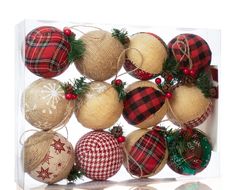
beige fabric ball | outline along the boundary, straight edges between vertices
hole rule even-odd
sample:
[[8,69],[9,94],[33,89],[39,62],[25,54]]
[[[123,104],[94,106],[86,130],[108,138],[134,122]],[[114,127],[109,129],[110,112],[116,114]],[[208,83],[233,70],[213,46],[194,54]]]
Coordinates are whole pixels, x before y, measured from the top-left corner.
[[[131,49],[127,51],[127,59],[131,61],[135,66],[144,71],[153,74],[157,74],[161,72],[163,67],[163,64],[167,58],[167,50],[166,46],[163,41],[153,34],[142,32],[143,33],[138,33],[133,35],[130,37],[130,41],[129,48],[133,48],[139,50],[140,52],[140,53],[139,53],[138,52]],[[143,61],[142,63],[142,58],[140,55],[141,52],[143,57]]]
[[70,172],[74,164],[75,159],[73,147],[70,142],[60,134],[53,132],[47,133],[49,132],[38,132],[28,138],[24,144],[23,151],[22,149],[23,161],[24,169],[30,176],[36,180],[44,183],[51,184],[55,183],[66,178]]
[[120,101],[118,95],[117,91],[109,84],[105,82],[101,82],[96,81],[89,83],[89,89],[88,91],[82,99],[77,103],[75,113],[77,119],[84,127],[92,129],[105,129],[110,127],[120,118],[123,108],[123,101]]
[[[129,124],[133,125],[139,128],[147,128],[155,126],[155,125],[161,121],[166,114],[167,110],[167,105],[165,99],[165,95],[158,89],[157,85],[152,82],[148,81],[139,81],[129,85],[126,89],[126,98],[124,99],[124,103],[123,116]],[[152,92],[153,93],[145,92],[145,97],[142,95],[144,95],[144,91],[140,91],[139,89],[144,89],[146,88],[151,88]],[[153,101],[146,101],[147,97]]]
[[[85,53],[81,59],[75,61],[75,65],[79,72],[89,78],[98,81],[104,81],[110,78],[116,74],[121,68],[124,61],[125,55],[121,54],[124,50],[124,47],[116,38],[112,37],[112,34],[106,31],[101,30],[92,31],[84,34],[81,38],[85,45]],[[119,56],[122,56],[120,61],[118,62]]]
[[59,81],[54,79],[40,79],[30,84],[24,92],[22,97],[23,101],[22,103],[23,111],[25,115],[25,119],[33,126],[40,129],[44,130],[48,130],[59,127],[68,122],[73,112],[74,105],[74,101],[70,101],[66,100],[64,96],[64,92],[61,87]]
[[213,107],[211,100],[211,99],[205,97],[201,90],[195,86],[189,86],[183,85],[185,86],[180,86],[175,89],[172,97],[169,101],[169,108],[167,114],[168,117],[174,124],[183,126],[188,127],[195,127],[199,125],[204,122],[212,111]]

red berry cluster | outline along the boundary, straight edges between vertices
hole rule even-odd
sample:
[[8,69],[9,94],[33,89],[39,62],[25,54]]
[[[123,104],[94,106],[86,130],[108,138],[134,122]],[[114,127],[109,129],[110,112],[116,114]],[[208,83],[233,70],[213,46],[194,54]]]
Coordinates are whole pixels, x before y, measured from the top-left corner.
[[71,36],[72,32],[70,28],[68,27],[64,27],[63,32],[67,37]]
[[121,81],[123,80],[117,79],[112,82],[112,83],[117,86],[123,85],[122,84],[123,82]]
[[66,84],[65,91],[65,99],[70,100],[74,100],[78,98],[78,95],[74,93],[73,86],[70,84]]
[[[168,75],[166,78],[167,83],[168,82],[171,82],[172,81],[174,77],[172,75]],[[157,85],[161,85],[162,81],[162,79],[161,78],[157,78],[156,77],[155,82]],[[166,92],[165,95],[165,97],[169,99],[172,98],[172,93],[170,92]]]
[[123,131],[121,126],[114,126],[110,131],[113,136],[117,139],[118,143],[122,143],[125,142],[125,137],[123,135]]
[[187,76],[191,76],[193,78],[197,77],[196,76],[196,71],[193,69],[183,68],[182,70],[185,75]]

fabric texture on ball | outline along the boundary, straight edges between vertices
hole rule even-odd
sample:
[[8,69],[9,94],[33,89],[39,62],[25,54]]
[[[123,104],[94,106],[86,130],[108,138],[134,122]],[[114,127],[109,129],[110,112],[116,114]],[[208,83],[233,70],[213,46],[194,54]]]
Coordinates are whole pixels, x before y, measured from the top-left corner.
[[[154,175],[162,169],[166,163],[167,159],[167,147],[165,137],[158,127],[154,127],[153,129],[148,131],[132,145],[129,151],[128,164],[124,164],[129,172],[134,175],[141,177],[146,177]],[[131,132],[131,134],[127,137],[127,141],[132,140],[133,137]]]
[[28,138],[24,146],[23,152],[24,154],[24,161],[23,159],[25,171],[33,178],[38,181],[45,183],[52,184],[57,182],[67,177],[71,170],[74,164],[74,159],[75,159],[73,147],[70,142],[60,134],[56,133],[38,132]]
[[140,87],[138,88],[133,90],[127,93],[127,94],[124,101],[124,108],[123,115],[124,117],[130,124],[135,125],[140,123],[149,117],[156,112],[162,107],[165,102],[165,96],[159,91],[151,87]]
[[118,142],[114,137],[114,136],[107,132],[101,131],[93,131],[88,133],[81,138],[76,145],[76,160],[78,168],[84,172],[86,177],[95,180],[105,180],[112,176],[116,174],[120,168],[122,164],[123,159],[123,155],[122,150]]
[[40,77],[49,78],[57,76],[64,72],[69,66],[68,55],[70,51],[70,46],[69,42],[67,38],[63,33],[63,32],[58,29],[54,27],[46,26],[42,26],[44,27],[39,27],[33,30],[26,36],[25,43],[25,64],[28,69],[33,73]]
[[[170,57],[173,57],[179,63],[181,67],[189,67],[190,65],[190,61],[189,58],[190,58],[192,62],[192,68],[190,69],[194,69],[197,72],[201,71],[201,70],[206,68],[209,67],[211,60],[211,56],[212,54],[209,46],[205,40],[199,36],[194,34],[180,34],[171,40],[168,45],[170,54]],[[185,55],[189,55],[188,59],[188,56]],[[189,48],[189,53],[188,51]]]

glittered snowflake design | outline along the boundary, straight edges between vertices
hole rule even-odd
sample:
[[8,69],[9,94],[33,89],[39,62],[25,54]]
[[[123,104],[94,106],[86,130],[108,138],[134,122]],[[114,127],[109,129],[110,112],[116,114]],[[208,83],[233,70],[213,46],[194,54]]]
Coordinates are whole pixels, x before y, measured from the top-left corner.
[[54,174],[50,172],[49,173],[49,168],[45,169],[42,167],[41,166],[41,171],[36,171],[38,174],[39,175],[36,177],[41,178],[43,179],[41,180],[50,179],[50,175]]
[[42,161],[42,166],[45,162],[46,163],[49,165],[50,163],[50,159],[54,158],[51,156],[50,157],[50,152],[48,152],[45,156],[43,160]]
[[64,147],[65,143],[62,143],[60,138],[59,140],[58,138],[58,141],[54,139],[53,140],[53,144],[50,146],[54,147],[54,149],[57,154],[63,152],[61,151],[65,151]]
[[25,115],[27,119],[29,118],[28,114],[26,114],[27,113],[29,113],[37,109],[37,105],[35,104],[34,103],[31,107],[29,104],[25,103],[25,110]]
[[46,104],[47,106],[48,104],[48,110],[45,109],[41,112],[46,113],[48,111],[49,114],[52,114],[52,109],[56,110],[56,105],[59,101],[62,97],[63,99],[63,93],[64,93],[60,86],[55,83],[49,83],[46,85],[44,85],[42,90],[41,93],[45,95],[41,97],[43,98],[41,99],[45,99],[47,101]]
[[50,123],[47,122],[49,121],[39,121],[39,120],[35,122],[34,121],[33,125],[38,127],[39,128],[51,128],[52,126],[52,124]]

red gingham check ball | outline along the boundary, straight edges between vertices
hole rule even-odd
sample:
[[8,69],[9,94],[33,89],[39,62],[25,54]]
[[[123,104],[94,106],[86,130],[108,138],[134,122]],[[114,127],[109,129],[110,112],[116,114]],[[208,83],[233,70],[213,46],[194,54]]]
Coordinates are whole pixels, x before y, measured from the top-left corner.
[[49,78],[57,76],[64,72],[69,66],[68,55],[70,51],[70,45],[66,37],[63,32],[58,29],[54,27],[46,26],[42,26],[44,27],[39,27],[33,30],[26,36],[25,43],[25,64],[28,69],[33,73],[40,77]]
[[114,137],[114,136],[107,132],[103,131],[93,131],[86,134],[77,142],[75,150],[77,167],[84,172],[85,176],[91,179],[96,180],[105,180],[117,173],[121,166],[123,161],[123,155],[122,150],[118,142]]
[[[191,59],[192,61],[192,69],[193,69],[197,72],[209,66],[211,61],[211,56],[212,54],[209,46],[205,40],[199,36],[194,34],[180,34],[171,40],[168,45],[169,49],[170,56],[175,58],[175,59],[180,65],[180,67],[188,67],[189,69],[190,63],[189,58]],[[188,58],[187,54],[190,57]]]

